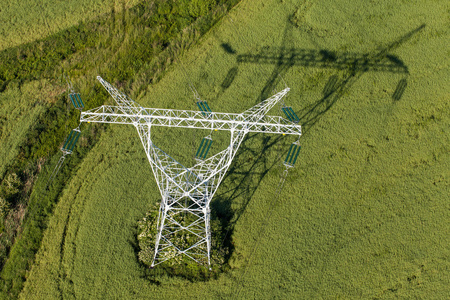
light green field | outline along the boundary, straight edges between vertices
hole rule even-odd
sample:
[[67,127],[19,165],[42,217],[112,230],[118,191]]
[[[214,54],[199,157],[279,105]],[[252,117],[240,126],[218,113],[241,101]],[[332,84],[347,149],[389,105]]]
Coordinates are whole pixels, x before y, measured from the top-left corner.
[[0,11],[0,51],[4,49],[31,42],[45,37],[78,24],[79,21],[86,21],[97,16],[110,11],[113,7],[116,11],[121,11],[124,3],[126,7],[131,7],[139,2],[136,0],[123,1],[113,0],[78,0],[56,1],[47,0],[35,1],[7,0],[2,3]]
[[[212,203],[213,210],[233,211],[231,235],[235,249],[229,262],[231,269],[214,280],[193,283],[182,278],[161,276],[149,279],[135,256],[136,226],[148,209],[155,209],[160,198],[146,157],[134,128],[120,125],[111,126],[81,165],[76,175],[68,184],[56,208],[21,296],[25,299],[86,298],[99,299],[180,298],[299,299],[332,298],[369,299],[411,298],[444,299],[450,292],[450,206],[448,201],[450,168],[449,141],[449,55],[447,42],[449,35],[449,5],[444,1],[302,1],[242,1],[226,18],[225,18],[159,82],[135,100],[145,106],[166,108],[195,109],[192,94],[188,88],[188,78],[214,111],[240,112],[284,86],[279,73],[292,90],[286,100],[300,116],[303,127],[302,152],[295,168],[291,169],[280,198],[274,193],[283,169],[280,164],[293,138],[281,138],[252,135],[244,142],[235,162]],[[364,55],[375,66],[406,66],[408,73],[396,73],[388,67],[386,71],[377,71],[372,67],[365,71],[354,67],[358,62],[334,64],[339,67],[321,68],[319,63],[300,57],[276,64],[238,62],[238,55],[280,53],[281,49],[312,50],[314,54],[334,53],[337,61]],[[189,163],[201,139],[207,132],[188,133],[180,136],[179,131],[158,129],[153,132],[156,144],[184,163]],[[406,80],[407,88],[392,100],[400,80]]]

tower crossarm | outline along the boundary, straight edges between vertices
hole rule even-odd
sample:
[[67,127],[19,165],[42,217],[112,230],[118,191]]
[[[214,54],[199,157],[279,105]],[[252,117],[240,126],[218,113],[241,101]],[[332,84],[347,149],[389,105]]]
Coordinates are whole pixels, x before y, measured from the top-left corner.
[[[344,52],[339,52],[323,50],[298,49],[282,48],[271,48],[267,47],[257,54],[252,53],[237,55],[237,63],[277,64],[282,65],[311,66],[319,68],[332,68],[340,70],[351,67],[356,71],[367,71],[401,73],[408,73],[408,69],[403,62],[397,59],[390,59],[393,55],[388,55],[387,51],[382,51],[381,55],[373,56],[368,53],[364,54]],[[403,41],[404,39],[399,39]]]
[[125,124],[135,125],[146,124],[153,126],[174,127],[203,129],[233,131],[260,132],[279,134],[301,135],[301,126],[278,116],[268,116],[248,117],[250,115],[230,113],[222,113],[212,112],[206,118],[200,111],[178,110],[174,110],[150,108],[140,108],[136,114],[133,108],[128,108],[112,106],[103,106],[87,111],[81,113],[81,122]]

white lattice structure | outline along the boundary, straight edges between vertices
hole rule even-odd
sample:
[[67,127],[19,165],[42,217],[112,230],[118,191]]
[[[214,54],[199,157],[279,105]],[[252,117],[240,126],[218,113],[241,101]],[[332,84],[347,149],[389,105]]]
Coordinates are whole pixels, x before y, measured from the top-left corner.
[[[154,256],[152,266],[154,266],[179,255],[185,255],[200,263],[210,263],[211,242],[210,235],[210,211],[209,204],[231,163],[246,134],[250,132],[259,132],[294,135],[301,136],[301,126],[280,117],[271,117],[265,116],[271,108],[287,94],[289,87],[240,114],[193,111],[144,108],[113,87],[101,78],[97,78],[115,100],[118,106],[103,106],[81,113],[81,122],[92,122],[122,124],[129,124],[136,127],[152,169],[162,197],[159,213]],[[151,126],[177,127],[216,130],[225,130],[230,132],[230,144],[226,149],[205,160],[198,160],[193,167],[187,168],[178,162],[153,144],[151,137]]]

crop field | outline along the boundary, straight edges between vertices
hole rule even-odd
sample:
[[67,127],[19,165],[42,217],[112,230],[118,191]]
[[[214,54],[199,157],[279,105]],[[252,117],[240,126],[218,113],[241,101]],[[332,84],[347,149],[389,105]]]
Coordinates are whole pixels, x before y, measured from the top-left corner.
[[[157,83],[140,92],[134,100],[146,107],[196,110],[189,84],[193,85],[214,111],[240,112],[284,88],[286,83],[291,89],[284,102],[295,110],[303,127],[302,150],[296,165],[290,170],[281,194],[276,196],[275,191],[284,169],[281,163],[294,138],[255,134],[248,136],[211,204],[213,219],[225,224],[212,235],[226,233],[231,246],[228,268],[204,281],[194,281],[155,269],[151,271],[137,261],[137,223],[150,211],[158,208],[160,196],[137,133],[131,126],[111,125],[75,170],[76,175],[67,183],[47,227],[39,250],[20,297],[24,299],[84,298],[98,299],[185,298],[292,299],[339,298],[377,299],[408,298],[443,299],[450,293],[450,223],[449,184],[450,169],[449,66],[449,6],[446,1],[332,1],[244,0],[206,34],[198,45],[186,52]],[[200,142],[208,132],[156,128],[152,133],[155,144],[188,167]],[[213,133],[214,152],[224,147],[227,135]],[[271,115],[280,115],[279,109],[273,109]],[[93,125],[83,124],[83,131]]]
[[79,21],[85,21],[102,14],[108,12],[113,8],[117,11],[121,10],[125,7],[130,7],[139,2],[135,0],[127,1],[106,0],[108,1],[94,0],[85,0],[53,1],[49,0],[31,1],[10,0],[3,2],[0,11],[0,51],[7,48],[18,46],[22,44],[32,42],[50,35],[62,30],[78,24]]

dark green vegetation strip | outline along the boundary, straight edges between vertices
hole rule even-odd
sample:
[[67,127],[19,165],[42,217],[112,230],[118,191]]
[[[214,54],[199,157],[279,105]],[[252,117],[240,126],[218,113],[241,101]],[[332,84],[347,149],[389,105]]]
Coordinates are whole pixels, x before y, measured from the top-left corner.
[[[104,126],[91,126],[89,131],[82,133],[80,145],[68,159],[66,164],[48,191],[45,188],[47,179],[60,155],[58,149],[72,128],[77,126],[78,112],[70,110],[66,91],[62,88],[65,84],[61,79],[62,73],[67,72],[73,80],[76,88],[82,94],[88,107],[95,107],[104,103],[107,98],[106,92],[98,85],[91,89],[95,76],[99,74],[109,81],[117,85],[134,97],[146,89],[149,83],[158,81],[168,66],[217,22],[237,1],[168,1],[162,0],[142,3],[130,9],[124,9],[119,13],[113,11],[92,21],[83,23],[39,41],[6,50],[0,52],[0,93],[8,93],[12,88],[21,89],[29,83],[49,83],[53,96],[46,94],[38,95],[49,91],[40,87],[35,89],[36,103],[44,109],[30,126],[27,133],[19,136],[18,155],[5,165],[0,192],[2,225],[0,260],[2,267],[0,288],[3,297],[16,297],[22,288],[28,270],[33,263],[35,254],[39,247],[48,220],[66,183],[76,171],[78,164],[104,131]],[[13,127],[7,137],[16,134]],[[15,240],[17,230],[21,235]],[[2,123],[10,121],[6,116]],[[21,221],[26,210],[25,221]],[[42,167],[44,161],[48,162]]]

